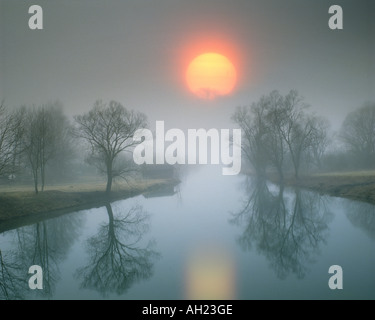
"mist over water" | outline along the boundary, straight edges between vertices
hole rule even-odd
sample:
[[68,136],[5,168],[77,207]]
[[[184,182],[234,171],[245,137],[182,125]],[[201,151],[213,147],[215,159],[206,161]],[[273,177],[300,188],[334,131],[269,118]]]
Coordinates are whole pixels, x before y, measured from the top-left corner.
[[[361,222],[373,218],[374,206],[348,200],[323,196],[307,191],[288,189],[283,190],[269,183],[261,184],[245,176],[221,176],[219,166],[202,166],[186,175],[181,184],[163,194],[144,196],[114,202],[104,207],[73,213],[2,233],[1,237],[3,262],[17,280],[28,264],[39,262],[44,266],[46,290],[39,293],[30,291],[22,282],[18,285],[8,280],[4,282],[8,292],[13,292],[13,298],[60,299],[181,299],[199,297],[223,297],[229,299],[346,299],[374,299],[374,284],[370,266],[375,263],[373,228],[371,222],[366,224]],[[342,266],[344,273],[344,291],[330,290],[328,286],[328,268],[336,264]],[[208,276],[205,269],[213,279],[211,285],[196,286]],[[210,286],[216,283],[215,290]]]

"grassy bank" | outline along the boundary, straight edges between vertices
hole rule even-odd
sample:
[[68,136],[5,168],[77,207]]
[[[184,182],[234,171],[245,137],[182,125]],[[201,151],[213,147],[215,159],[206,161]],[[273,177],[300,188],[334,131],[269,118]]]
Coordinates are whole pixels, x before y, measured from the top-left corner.
[[[342,197],[375,204],[375,171],[356,171],[354,172],[336,172],[320,174],[305,175],[300,177],[298,181],[293,178],[287,178],[285,184],[289,186],[296,186],[312,190],[320,193],[338,197]],[[273,182],[278,182],[274,178]]]
[[105,188],[105,183],[97,183],[91,182],[68,184],[64,184],[47,187],[45,191],[35,194],[30,186],[0,186],[0,224],[11,221],[27,217],[32,219],[44,215],[53,216],[86,208],[90,208],[100,206],[108,202],[127,198],[170,185],[176,185],[178,182],[174,180],[154,179],[150,180],[133,181],[131,184],[117,184],[113,186],[113,191],[109,196],[103,191]]

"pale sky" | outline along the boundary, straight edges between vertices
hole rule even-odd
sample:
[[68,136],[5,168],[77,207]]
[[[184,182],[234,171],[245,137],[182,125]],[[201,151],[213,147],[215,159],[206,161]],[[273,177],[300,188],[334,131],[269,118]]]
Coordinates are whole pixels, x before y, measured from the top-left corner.
[[[311,106],[311,110],[328,118],[337,128],[348,113],[368,101],[375,101],[375,10],[374,1],[358,0],[332,1],[322,0],[143,0],[100,1],[94,0],[37,0],[30,1],[0,0],[0,96],[8,107],[36,104],[57,100],[62,102],[69,116],[89,111],[96,99],[117,100],[130,109],[138,110],[147,114],[151,125],[157,120],[164,120],[167,128],[233,128],[230,117],[236,106],[248,105],[275,89],[285,94],[291,89],[297,89]],[[232,95],[209,101],[201,100],[188,91],[185,81],[185,72],[188,64],[196,55],[210,51],[224,54],[234,62],[240,77]],[[43,8],[44,30],[29,30],[28,7],[37,3]],[[344,13],[344,30],[332,30],[328,28],[329,8],[333,4],[341,5]]]

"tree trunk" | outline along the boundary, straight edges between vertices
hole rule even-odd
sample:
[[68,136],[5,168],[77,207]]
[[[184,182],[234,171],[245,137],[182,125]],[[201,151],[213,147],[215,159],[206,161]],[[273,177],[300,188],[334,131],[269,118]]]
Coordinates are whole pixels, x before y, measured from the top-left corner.
[[45,174],[44,165],[42,165],[41,168],[41,189],[42,193],[44,191],[45,179]]
[[38,188],[38,170],[33,169],[34,185],[35,192],[37,195],[39,191]]
[[109,194],[110,194],[111,190],[113,177],[112,174],[112,161],[108,161],[107,164],[107,180],[106,193]]
[[34,186],[35,192],[37,195],[39,191],[38,190],[38,184],[36,179],[34,182]]
[[279,177],[279,184],[282,185],[284,184],[284,176],[283,171],[281,166],[277,166],[277,169]]
[[295,166],[295,178],[298,182],[299,178],[299,172],[298,167]]
[[107,173],[109,174],[107,176],[107,181],[106,192],[108,195],[111,191],[112,183],[112,174]]
[[293,152],[292,154],[291,152],[293,165],[294,167],[295,174],[295,178],[298,182],[299,178],[299,159],[296,158]]

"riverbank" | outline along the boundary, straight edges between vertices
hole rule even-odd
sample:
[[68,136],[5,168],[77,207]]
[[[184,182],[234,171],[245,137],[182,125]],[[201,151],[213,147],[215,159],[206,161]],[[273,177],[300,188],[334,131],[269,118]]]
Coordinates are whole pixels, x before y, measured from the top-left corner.
[[[301,176],[299,180],[290,177],[285,179],[285,185],[303,188],[318,192],[321,194],[325,194],[337,197],[342,197],[354,200],[375,204],[375,171],[357,171],[355,172],[339,172],[315,174]],[[277,179],[270,179],[278,184]]]
[[177,185],[179,181],[172,179],[152,179],[146,180],[135,181],[130,184],[117,184],[109,196],[104,192],[103,183],[85,183],[65,184],[49,187],[43,192],[36,194],[26,186],[13,186],[6,188],[0,188],[0,225],[14,221],[27,218],[33,220],[43,217],[57,216],[69,212],[102,206],[109,202],[127,198],[142,194],[146,194],[152,191],[169,186]]

